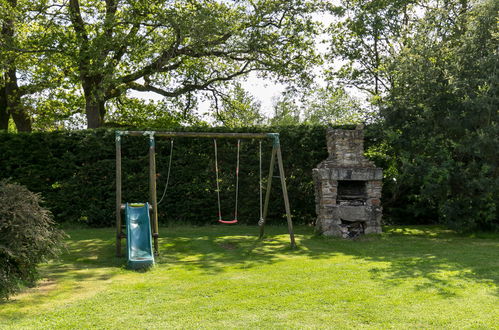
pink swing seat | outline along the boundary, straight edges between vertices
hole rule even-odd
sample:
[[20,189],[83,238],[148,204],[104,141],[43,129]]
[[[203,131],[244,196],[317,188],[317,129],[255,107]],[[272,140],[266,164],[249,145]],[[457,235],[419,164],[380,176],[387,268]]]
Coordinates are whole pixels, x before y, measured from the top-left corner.
[[234,224],[238,222],[238,220],[236,219],[227,221],[223,220],[222,221],[221,219],[217,221],[224,224]]

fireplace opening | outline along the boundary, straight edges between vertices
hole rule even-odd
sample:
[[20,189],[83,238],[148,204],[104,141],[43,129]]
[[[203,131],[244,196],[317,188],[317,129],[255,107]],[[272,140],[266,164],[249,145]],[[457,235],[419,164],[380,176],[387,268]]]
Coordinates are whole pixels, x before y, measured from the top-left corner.
[[362,181],[338,180],[337,201],[337,205],[343,205],[358,206],[365,205],[367,199],[366,188],[366,181]]
[[343,238],[356,238],[362,235],[364,235],[366,223],[362,221],[348,221],[341,219],[340,229],[342,234]]

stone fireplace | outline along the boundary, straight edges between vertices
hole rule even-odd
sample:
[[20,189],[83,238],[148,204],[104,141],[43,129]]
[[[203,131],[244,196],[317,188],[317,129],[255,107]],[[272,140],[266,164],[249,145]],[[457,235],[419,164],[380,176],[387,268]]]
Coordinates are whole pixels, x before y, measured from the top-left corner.
[[323,235],[347,238],[354,238],[364,234],[375,233],[381,233],[381,225],[382,209],[380,200],[382,187],[382,169],[377,167],[363,156],[364,149],[363,145],[364,137],[362,126],[354,130],[328,129],[326,135],[329,157],[317,165],[317,168],[313,169],[313,175],[315,186],[315,197],[317,217],[316,230]]

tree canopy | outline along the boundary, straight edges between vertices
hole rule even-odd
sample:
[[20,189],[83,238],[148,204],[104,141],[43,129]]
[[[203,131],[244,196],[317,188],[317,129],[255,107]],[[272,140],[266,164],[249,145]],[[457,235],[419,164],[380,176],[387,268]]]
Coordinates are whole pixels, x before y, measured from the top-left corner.
[[[314,60],[313,37],[315,28],[309,15],[313,7],[308,1],[296,0],[219,1],[215,0],[173,0],[169,1],[149,0],[74,0],[66,1],[46,0],[1,0],[2,11],[10,13],[1,23],[18,31],[11,39],[2,43],[2,58],[10,58],[3,66],[5,86],[14,81],[7,74],[12,67],[24,78],[19,83],[21,88],[39,80],[49,82],[51,98],[60,103],[83,106],[89,129],[101,126],[108,112],[106,105],[108,101],[125,96],[131,91],[156,93],[166,98],[183,98],[187,106],[195,96],[195,92],[215,90],[230,80],[253,71],[283,79],[290,76],[306,79],[307,66]],[[39,63],[36,67],[25,63],[27,56],[30,63]],[[70,89],[72,95],[62,95]],[[52,90],[57,92],[59,97],[54,97]]]

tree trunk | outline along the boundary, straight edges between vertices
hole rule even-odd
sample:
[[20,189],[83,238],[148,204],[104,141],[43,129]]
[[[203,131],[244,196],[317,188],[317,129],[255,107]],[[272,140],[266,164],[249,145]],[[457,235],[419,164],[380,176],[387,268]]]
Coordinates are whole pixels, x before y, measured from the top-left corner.
[[86,98],[86,104],[85,106],[87,122],[87,128],[91,129],[94,128],[98,128],[102,126],[104,122],[105,107],[105,101],[98,100]]
[[15,68],[11,68],[6,72],[5,84],[6,102],[8,111],[12,117],[16,126],[17,130],[21,132],[31,132],[32,130],[31,120],[25,109],[22,104],[21,97],[21,93],[17,81],[17,74]]
[[[5,119],[7,123],[8,128],[8,113],[12,116],[18,131],[24,131],[31,132],[32,129],[31,124],[31,120],[21,102],[21,93],[18,85],[16,68],[14,59],[9,59],[6,63],[7,70],[4,77],[4,86],[6,109],[2,114],[2,126]],[[7,44],[13,44],[14,37],[15,35],[14,22],[11,18],[7,18],[3,24],[1,33]],[[17,0],[8,0],[8,3],[15,9],[17,5]],[[7,119],[4,117],[7,113]]]
[[7,104],[5,88],[4,86],[0,86],[0,130],[8,130],[9,119],[10,115],[7,108]]
[[83,87],[85,98],[85,108],[87,123],[87,128],[91,129],[98,128],[102,126],[104,122],[105,110],[105,99],[102,91],[101,85],[102,77],[98,76],[94,76],[90,77],[86,77],[83,81]]

